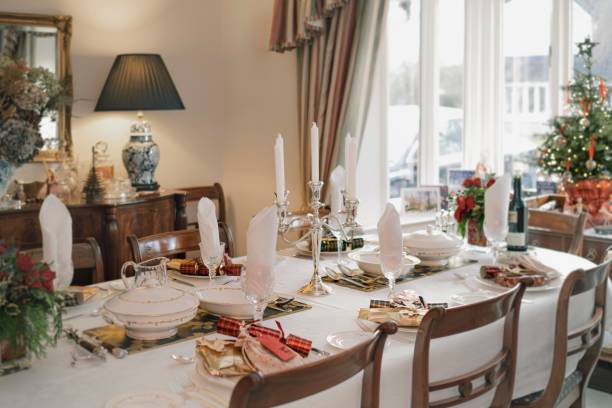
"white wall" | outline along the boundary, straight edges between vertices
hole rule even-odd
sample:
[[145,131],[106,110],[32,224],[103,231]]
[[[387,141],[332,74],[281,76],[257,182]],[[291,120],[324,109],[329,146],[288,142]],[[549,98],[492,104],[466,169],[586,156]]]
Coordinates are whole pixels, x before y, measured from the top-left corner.
[[[75,152],[81,161],[89,163],[91,146],[100,139],[108,142],[111,156],[121,170],[121,149],[127,140],[132,114],[120,112],[93,113],[94,106],[115,56],[120,53],[148,52],[161,54],[173,78],[186,107],[185,111],[161,111],[145,113],[153,126],[154,138],[161,148],[161,162],[156,174],[161,186],[169,188],[211,184],[217,180],[223,184],[228,199],[230,224],[236,236],[239,254],[245,251],[244,238],[250,217],[272,200],[273,184],[273,164],[272,145],[276,132],[283,132],[285,138],[288,188],[293,192],[292,200],[297,206],[300,201],[297,185],[297,109],[295,53],[279,55],[266,50],[273,1],[253,0],[0,0],[0,10],[7,11],[73,15],[72,65],[74,78],[75,101],[72,130]],[[20,173],[31,173],[33,165],[27,165]]]

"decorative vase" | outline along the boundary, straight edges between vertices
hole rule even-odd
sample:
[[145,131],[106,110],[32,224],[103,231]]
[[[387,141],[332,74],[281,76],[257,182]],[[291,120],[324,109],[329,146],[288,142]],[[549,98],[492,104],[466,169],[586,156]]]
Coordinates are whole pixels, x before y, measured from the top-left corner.
[[478,246],[487,246],[487,240],[483,230],[483,226],[478,223],[476,219],[470,218],[467,222],[467,238],[468,244]]
[[17,347],[13,350],[9,341],[7,340],[0,341],[0,376],[23,370],[31,367],[31,360],[25,347],[25,340],[21,335],[17,340]]
[[609,198],[612,193],[612,180],[605,178],[594,178],[572,182],[564,182],[564,189],[566,193],[568,205],[573,206],[578,202],[578,198],[581,198],[585,210],[592,216],[596,215],[604,203],[608,202]]
[[160,150],[158,146],[152,139],[152,135],[150,125],[139,116],[140,121],[134,122],[131,127],[130,134],[130,141],[127,143],[122,152],[122,158],[130,179],[132,186],[138,191],[157,191],[159,186],[154,177],[154,173],[159,163],[160,157]]

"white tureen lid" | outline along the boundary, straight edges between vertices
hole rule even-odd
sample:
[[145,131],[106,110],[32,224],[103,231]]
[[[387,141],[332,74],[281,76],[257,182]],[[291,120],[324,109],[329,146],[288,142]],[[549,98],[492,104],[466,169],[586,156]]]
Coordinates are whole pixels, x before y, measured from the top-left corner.
[[193,309],[199,305],[199,300],[194,296],[186,292],[179,289],[168,287],[138,287],[118,295],[106,302],[104,308],[112,313],[121,315],[142,316],[155,316],[179,313]]
[[413,248],[432,249],[450,249],[459,247],[463,245],[463,241],[459,238],[436,229],[432,225],[428,225],[426,230],[421,230],[408,234],[404,238],[404,246]]

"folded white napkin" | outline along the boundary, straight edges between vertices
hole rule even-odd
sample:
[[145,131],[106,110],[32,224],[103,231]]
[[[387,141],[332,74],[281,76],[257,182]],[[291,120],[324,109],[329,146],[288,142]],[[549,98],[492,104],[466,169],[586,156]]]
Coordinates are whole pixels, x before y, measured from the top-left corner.
[[54,281],[54,288],[61,290],[69,286],[72,282],[74,271],[72,259],[72,218],[66,206],[54,195],[50,194],[44,201],[40,209],[39,216],[43,242],[43,261],[50,264],[51,269],[56,273],[56,277]]
[[247,249],[246,292],[255,294],[261,297],[265,297],[270,295],[274,286],[274,267],[276,256],[276,248],[278,229],[278,223],[276,207],[272,206],[263,209],[250,221],[246,236]]
[[390,265],[395,264],[400,265],[403,254],[403,241],[399,214],[392,203],[387,203],[384,211],[377,224],[379,239],[380,255],[386,259],[386,263]]
[[[340,164],[330,173],[330,204],[331,214],[337,217],[340,222],[344,223],[344,215],[339,213],[342,208],[342,204],[343,200],[341,191],[345,189],[345,181],[346,173],[344,168]],[[333,219],[329,222],[335,227],[339,227],[335,219]]]
[[505,174],[497,178],[494,184],[485,191],[484,198],[484,226],[486,234],[494,234],[488,238],[500,241],[505,240],[508,230],[508,220],[509,200],[511,179],[509,174]]
[[198,219],[198,226],[201,240],[200,245],[201,255],[204,257],[213,257],[219,255],[220,244],[218,224],[216,214],[216,208],[214,204],[210,199],[204,197],[199,200],[197,213]]
[[499,256],[499,262],[504,264],[517,265],[531,272],[539,273],[544,275],[549,279],[557,279],[561,274],[556,270],[544,264],[535,257],[527,253],[521,252],[514,252],[508,251]]

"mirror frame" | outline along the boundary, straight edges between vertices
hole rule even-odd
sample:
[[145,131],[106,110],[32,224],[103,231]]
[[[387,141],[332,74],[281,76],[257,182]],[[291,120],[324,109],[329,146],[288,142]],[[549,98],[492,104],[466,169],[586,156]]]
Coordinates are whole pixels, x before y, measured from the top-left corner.
[[[36,26],[53,27],[57,29],[57,35],[56,44],[58,56],[57,72],[58,78],[64,85],[67,98],[71,100],[73,96],[73,81],[71,63],[70,50],[72,31],[72,17],[67,15],[47,15],[22,13],[0,12],[0,24],[8,25],[27,26]],[[48,150],[40,151],[33,160],[34,162],[53,161],[60,161],[63,152],[70,159],[73,154],[73,146],[71,134],[71,117],[72,111],[70,103],[61,105],[58,109],[57,121],[60,150]]]

